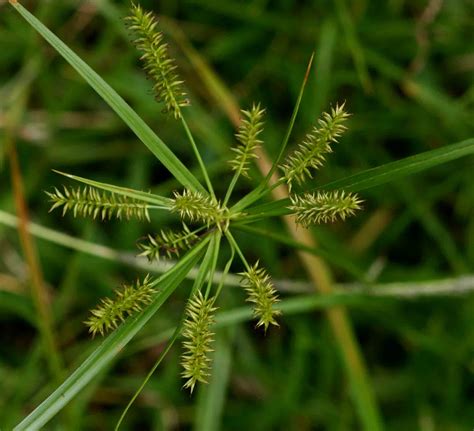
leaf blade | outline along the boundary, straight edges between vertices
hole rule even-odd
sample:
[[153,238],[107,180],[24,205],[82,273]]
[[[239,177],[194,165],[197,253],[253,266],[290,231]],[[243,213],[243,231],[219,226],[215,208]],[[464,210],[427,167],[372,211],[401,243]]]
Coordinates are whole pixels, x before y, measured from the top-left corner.
[[117,114],[130,128],[136,135],[172,174],[185,187],[205,193],[207,193],[198,180],[130,106],[97,73],[33,15],[19,3],[11,1],[10,3],[31,26],[65,59],[86,81],[99,95]]
[[[357,192],[381,185],[425,170],[474,153],[474,137],[466,140],[440,148],[424,152],[399,160],[392,162],[351,175],[338,180],[327,183],[312,190],[313,191],[343,189],[349,192]],[[291,212],[287,207],[290,203],[290,199],[282,199],[277,201],[261,204],[247,210],[248,215],[247,220],[250,222],[264,217],[290,214]]]
[[53,170],[54,172],[73,180],[113,193],[134,199],[149,203],[156,205],[161,205],[169,207],[171,202],[171,199],[150,193],[105,183],[93,180],[67,173],[57,170]]
[[164,285],[151,304],[140,313],[129,318],[100,345],[49,397],[15,427],[13,431],[19,431],[35,429],[40,429],[53,417],[85,386],[100,372],[104,369],[156,312],[182,281],[199,259],[205,246],[209,242],[208,237],[190,252],[176,265],[159,279]]

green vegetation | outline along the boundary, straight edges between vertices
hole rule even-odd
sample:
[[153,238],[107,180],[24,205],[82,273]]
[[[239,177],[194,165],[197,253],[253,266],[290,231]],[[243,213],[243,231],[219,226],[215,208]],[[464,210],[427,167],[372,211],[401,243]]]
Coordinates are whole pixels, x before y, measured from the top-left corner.
[[[464,429],[472,427],[473,336],[474,197],[472,183],[474,69],[467,40],[473,25],[470,3],[388,1],[385,5],[343,1],[297,3],[191,1],[160,3],[160,22],[134,4],[126,29],[121,19],[129,13],[130,4],[96,0],[79,5],[44,3],[0,5],[1,117],[0,180],[0,298],[3,343],[0,372],[4,386],[0,400],[1,429],[168,429],[190,425],[195,429]],[[151,83],[141,73],[131,39],[135,41]],[[53,170],[72,172],[60,178]]]

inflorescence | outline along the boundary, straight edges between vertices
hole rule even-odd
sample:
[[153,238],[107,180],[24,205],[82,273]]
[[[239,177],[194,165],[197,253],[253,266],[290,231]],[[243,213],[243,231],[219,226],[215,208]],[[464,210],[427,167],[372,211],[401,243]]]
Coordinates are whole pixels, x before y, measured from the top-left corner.
[[185,352],[182,357],[182,365],[183,369],[182,376],[186,380],[184,387],[189,388],[192,393],[197,382],[206,383],[209,375],[211,360],[208,354],[213,351],[211,345],[214,339],[214,335],[210,328],[215,321],[214,314],[216,309],[214,306],[215,298],[211,298],[205,299],[200,290],[189,299],[186,311],[186,317],[182,334],[184,339],[183,344]]
[[116,296],[114,300],[107,298],[102,299],[100,305],[95,309],[91,310],[91,316],[85,323],[89,328],[89,332],[94,336],[98,333],[102,335],[109,331],[117,328],[119,324],[123,322],[125,318],[141,310],[143,306],[147,305],[151,302],[153,297],[156,292],[151,278],[148,274],[143,281],[137,280],[133,285],[125,285],[119,290],[115,292]]
[[304,183],[308,178],[312,178],[312,174],[311,170],[316,170],[322,167],[325,161],[326,155],[332,152],[331,144],[336,142],[346,129],[344,123],[349,115],[344,109],[345,103],[332,108],[330,113],[325,112],[319,120],[317,125],[313,127],[312,131],[308,133],[303,141],[294,152],[289,155],[281,168],[284,173],[284,177],[291,191],[295,180],[300,185]]
[[237,133],[236,134],[236,138],[239,144],[231,149],[235,154],[235,158],[229,160],[232,170],[239,172],[242,175],[249,178],[249,172],[250,162],[257,157],[256,150],[261,146],[262,142],[259,137],[263,130],[263,118],[265,110],[260,108],[259,104],[254,104],[250,110],[241,110],[242,115],[241,124]]
[[282,313],[274,307],[279,300],[277,292],[271,281],[271,279],[264,268],[259,268],[259,262],[258,262],[246,271],[240,274],[242,277],[242,285],[247,293],[247,301],[254,304],[253,314],[254,318],[259,319],[256,327],[263,326],[266,332],[270,324],[279,326],[275,318]]
[[[229,163],[234,174],[224,200],[217,200],[211,186],[209,192],[186,189],[175,191],[170,199],[155,196],[162,205],[151,206],[149,202],[130,198],[130,189],[121,194],[119,187],[115,187],[116,193],[100,190],[101,186],[58,190],[47,193],[52,203],[51,209],[62,208],[63,215],[69,211],[76,215],[108,220],[113,217],[129,219],[150,220],[149,209],[163,209],[178,215],[184,225],[181,231],[162,230],[156,235],[149,235],[137,244],[141,254],[150,261],[162,258],[178,258],[182,252],[189,250],[211,235],[215,238],[227,237],[233,253],[226,274],[234,255],[239,255],[246,270],[240,274],[242,278],[241,284],[247,294],[247,301],[252,304],[257,327],[263,327],[266,333],[270,325],[278,326],[277,319],[281,313],[277,306],[279,298],[270,276],[258,262],[252,266],[248,264],[229,230],[234,220],[245,220],[245,212],[228,207],[227,203],[239,176],[249,177],[250,162],[257,158],[256,150],[262,145],[263,121],[265,110],[255,103],[249,110],[243,110],[241,124],[236,134],[237,145],[232,150],[235,157]],[[348,114],[343,103],[324,113],[302,142],[279,166],[283,173],[280,183],[286,182],[289,188],[291,205],[287,207],[296,217],[296,222],[305,227],[315,224],[344,220],[362,208],[362,200],[355,194],[343,190],[294,193],[294,189],[303,186],[324,163],[332,148],[345,131]],[[203,266],[207,272],[196,279],[201,280],[195,287],[187,305],[182,331],[184,352],[182,359],[184,386],[192,392],[197,382],[206,382],[210,373],[213,335],[211,328],[214,322],[215,306],[222,284],[215,295],[211,296],[213,272],[217,261],[217,257],[206,260],[215,266]],[[156,19],[150,12],[144,12],[139,5],[132,5],[128,26],[134,35],[137,48],[141,52],[145,70],[152,79],[157,98],[164,103],[166,112],[176,118],[181,118],[181,108],[188,105],[182,82],[177,75],[174,61],[170,58]],[[156,295],[155,285],[159,283],[148,276],[143,280],[117,290],[114,299],[104,298],[85,323],[92,335],[102,334],[114,329],[129,316],[151,303]],[[205,296],[201,291],[207,278],[209,283]],[[192,231],[184,222],[199,226]]]
[[356,211],[362,209],[362,201],[356,194],[348,193],[341,191],[336,191],[332,192],[326,192],[306,193],[302,195],[290,195],[292,205],[289,207],[296,215],[296,222],[306,227],[308,227],[314,224],[334,222],[338,219],[344,220],[350,216],[354,215]]
[[184,90],[183,82],[176,73],[176,66],[173,59],[169,57],[167,44],[163,42],[163,34],[157,30],[158,22],[152,12],[145,12],[140,5],[132,4],[130,16],[126,20],[128,27],[135,36],[134,40],[137,48],[142,54],[141,59],[144,64],[144,69],[153,82],[153,88],[155,92],[157,100],[164,103],[165,107],[164,112],[170,113],[177,119],[181,117],[181,107],[188,106],[189,101]]
[[64,187],[62,192],[55,188],[53,192],[46,192],[53,204],[50,211],[62,207],[62,214],[65,215],[67,211],[71,211],[76,218],[79,215],[83,217],[99,218],[102,220],[109,220],[114,217],[120,219],[123,217],[128,220],[132,218],[150,221],[148,209],[149,205],[143,202],[120,195],[106,192],[102,192],[92,187],[87,187],[74,189]]

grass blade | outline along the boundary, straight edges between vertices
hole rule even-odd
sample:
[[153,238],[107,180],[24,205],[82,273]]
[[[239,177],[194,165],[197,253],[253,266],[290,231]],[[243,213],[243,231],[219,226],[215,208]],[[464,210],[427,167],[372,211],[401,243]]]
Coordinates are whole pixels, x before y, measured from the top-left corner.
[[203,187],[195,177],[165,144],[125,101],[122,97],[117,94],[100,76],[33,15],[20,4],[16,1],[10,0],[11,4],[30,25],[64,58],[86,81],[120,117],[149,149],[182,185],[189,189],[202,192],[207,193]]
[[97,188],[113,193],[156,205],[162,206],[169,207],[171,199],[150,193],[122,187],[110,184],[100,182],[81,177],[66,173],[56,170],[53,171],[57,173],[71,179]]
[[[313,190],[328,190],[343,189],[349,192],[357,192],[384,184],[425,170],[430,168],[474,153],[474,137],[466,140],[437,149],[424,152],[399,160],[366,170],[356,174],[323,185]],[[291,212],[286,208],[290,203],[289,199],[281,199],[281,200],[256,206],[247,210],[248,214],[254,217],[247,217],[248,222],[264,217],[288,214]]]
[[130,317],[97,348],[82,364],[79,368],[75,371],[41,404],[20,423],[15,427],[13,431],[40,429],[53,417],[83,388],[112,361],[114,357],[122,351],[125,346],[148,321],[184,279],[186,275],[197,262],[209,240],[208,237],[181,259],[179,263],[159,279],[160,291],[149,306],[135,316]]
[[474,154],[474,137],[466,140],[439,148],[434,150],[431,150],[373,168],[364,171],[327,184],[319,188],[330,189],[328,190],[343,188],[347,191],[360,191],[393,181],[400,178],[410,175],[470,154]]

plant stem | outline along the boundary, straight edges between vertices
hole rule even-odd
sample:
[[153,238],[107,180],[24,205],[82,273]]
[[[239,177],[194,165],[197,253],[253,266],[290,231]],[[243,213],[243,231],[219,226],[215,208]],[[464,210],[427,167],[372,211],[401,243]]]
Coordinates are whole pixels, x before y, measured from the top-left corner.
[[244,255],[230,231],[226,231],[226,236],[231,246],[232,250],[236,251],[245,267],[248,272],[251,268],[246,259]]
[[230,268],[235,256],[235,251],[234,247],[231,247],[231,256],[226,264],[224,269],[221,275],[221,279],[218,286],[216,293],[216,297],[219,297],[221,291],[224,285],[228,274],[230,270]]
[[114,429],[115,431],[119,430],[120,427],[131,406],[142,391],[158,367],[161,363],[163,359],[168,353],[181,333],[182,325],[184,321],[185,315],[184,311],[181,316],[179,324],[176,327],[164,350],[163,350],[155,363],[148,373],[140,386],[136,391],[123,411]]
[[201,170],[209,192],[213,199],[216,200],[215,193],[206,168],[198,149],[193,136],[185,119],[181,112],[181,121],[187,136],[190,142],[196,158],[199,164]]
[[[208,291],[211,284],[216,266],[221,234],[217,231],[210,241],[209,246],[200,268],[201,277],[197,278],[190,293],[190,298],[200,289],[207,275],[209,275]],[[181,314],[180,320],[166,346],[145,378],[140,386],[136,391],[131,399],[123,411],[115,427],[115,431],[118,431],[127,413],[134,402],[146,385],[162,361],[181,334],[182,327],[186,317],[186,309]],[[208,295],[208,292],[206,292],[206,299]]]
[[211,259],[207,272],[208,280],[206,291],[204,296],[207,300],[210,294],[212,285],[214,280],[214,276],[216,269],[220,246],[220,243],[222,236],[220,231],[216,231],[214,244],[211,241],[211,246],[213,246],[212,252]]
[[230,198],[234,188],[240,175],[240,169],[239,169],[237,170],[236,170],[227,190],[223,203],[224,208],[227,204]]

